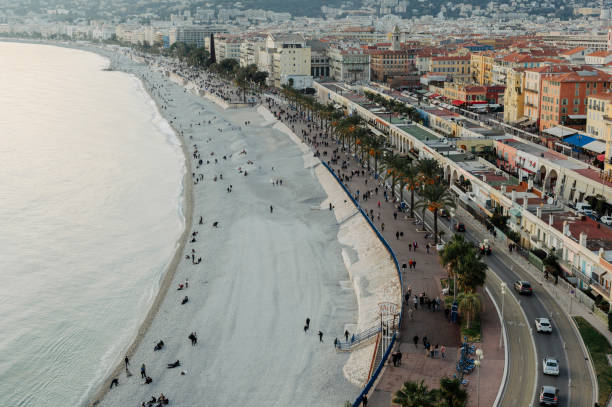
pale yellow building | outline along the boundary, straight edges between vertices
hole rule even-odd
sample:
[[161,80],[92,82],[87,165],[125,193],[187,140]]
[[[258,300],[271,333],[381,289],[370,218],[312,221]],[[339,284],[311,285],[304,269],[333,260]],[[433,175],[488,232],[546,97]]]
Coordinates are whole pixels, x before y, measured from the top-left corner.
[[612,103],[606,103],[604,111],[603,119],[605,126],[605,130],[604,137],[606,144],[605,156],[604,167],[604,176],[607,181],[612,181]]
[[587,115],[586,131],[587,135],[603,141],[605,139],[606,129],[606,123],[604,119],[605,113],[608,105],[612,104],[612,93],[603,93],[588,97],[587,106],[587,110],[586,117]]
[[494,62],[495,62],[493,54],[490,52],[483,52],[481,53],[477,53],[471,54],[470,66],[471,74],[472,81],[478,84],[483,85],[487,85],[492,84],[492,73]]
[[507,70],[506,87],[504,94],[504,121],[508,123],[515,123],[524,117],[524,106],[525,96],[524,92],[525,82],[525,70],[521,68],[515,68]]
[[431,72],[436,74],[445,75],[452,78],[455,82],[471,82],[471,59],[469,55],[463,56],[432,56],[424,60],[425,64],[424,69],[427,72]]

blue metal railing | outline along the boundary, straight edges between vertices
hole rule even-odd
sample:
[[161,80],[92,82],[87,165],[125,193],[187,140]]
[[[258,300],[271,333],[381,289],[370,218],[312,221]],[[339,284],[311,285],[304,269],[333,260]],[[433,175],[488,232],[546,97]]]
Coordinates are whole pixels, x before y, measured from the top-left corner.
[[[394,262],[400,283],[401,295],[403,295],[403,281],[398,261],[394,252],[386,240],[381,234],[351,193],[344,184],[337,176],[333,170],[323,161],[321,162],[328,170],[344,190],[351,200],[361,213],[384,246],[390,254]],[[362,391],[352,405],[352,407],[359,407],[361,404],[362,397],[368,393],[377,379],[392,350],[396,340],[397,333],[394,333],[389,345],[386,350],[381,361]],[[400,312],[398,326],[398,331],[401,327],[403,310],[400,297]]]
[[343,351],[347,351],[365,341],[371,338],[376,336],[381,330],[380,326],[375,326],[363,331],[353,335],[347,340],[349,341],[343,342],[339,341],[336,345],[336,349]]

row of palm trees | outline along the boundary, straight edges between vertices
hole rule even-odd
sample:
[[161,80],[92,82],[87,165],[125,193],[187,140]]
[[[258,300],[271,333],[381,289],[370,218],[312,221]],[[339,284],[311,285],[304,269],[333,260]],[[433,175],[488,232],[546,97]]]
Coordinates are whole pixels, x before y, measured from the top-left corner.
[[[350,154],[356,154],[369,170],[373,164],[375,173],[379,173],[379,163],[383,168],[383,177],[391,186],[394,193],[399,187],[400,202],[403,202],[405,189],[410,190],[410,217],[414,217],[414,209],[420,210],[423,220],[427,210],[433,213],[434,221],[434,238],[437,245],[439,236],[438,229],[438,217],[441,211],[449,209],[455,206],[452,194],[442,181],[443,171],[435,159],[427,158],[419,160],[414,160],[410,157],[393,153],[385,139],[373,133],[362,118],[357,115],[345,115],[331,103],[323,104],[285,84],[282,91],[289,103],[299,111],[305,111],[310,118],[319,118],[321,127],[325,128],[326,132],[339,140]],[[387,99],[377,94],[365,93],[383,102],[398,104],[392,99]],[[415,204],[415,191],[419,192],[421,200]],[[422,222],[424,231],[426,222]]]
[[477,288],[483,285],[485,281],[487,266],[481,259],[480,251],[470,242],[466,241],[462,235],[455,234],[440,253],[440,261],[442,265],[447,271],[451,279],[456,282],[453,287],[454,293],[461,291],[461,294],[457,296],[457,303],[460,314],[466,316],[466,325],[468,329],[472,327],[472,323],[477,316],[481,309],[481,301],[480,297],[476,292]]

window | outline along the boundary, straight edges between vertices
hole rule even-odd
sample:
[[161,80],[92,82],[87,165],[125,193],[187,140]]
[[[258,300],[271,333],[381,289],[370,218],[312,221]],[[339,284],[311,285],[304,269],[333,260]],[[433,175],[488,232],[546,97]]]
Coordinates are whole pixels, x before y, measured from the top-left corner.
[[564,106],[561,110],[562,113],[567,113],[567,108],[565,107]]
[[[567,98],[563,98],[562,101],[562,105],[566,105],[568,104],[568,100]],[[558,99],[557,102],[558,104]]]
[[574,99],[574,100],[573,104],[576,105],[580,104],[580,99]]
[[578,113],[579,112],[579,108],[575,107],[574,109],[573,107],[573,113]]

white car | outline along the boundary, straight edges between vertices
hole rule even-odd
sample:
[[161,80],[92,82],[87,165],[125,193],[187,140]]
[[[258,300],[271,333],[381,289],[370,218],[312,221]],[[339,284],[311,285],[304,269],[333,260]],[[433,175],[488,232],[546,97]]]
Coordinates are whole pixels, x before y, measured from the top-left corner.
[[549,357],[548,357],[543,360],[543,374],[550,375],[558,376],[559,374],[559,365],[557,360],[553,358]]
[[612,216],[602,216],[600,219],[601,222],[607,225],[612,225]]
[[548,318],[536,318],[535,321],[536,331],[540,333],[552,333],[552,326]]

